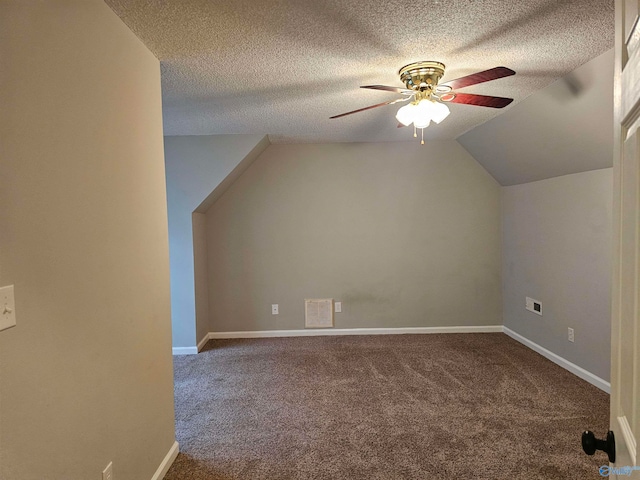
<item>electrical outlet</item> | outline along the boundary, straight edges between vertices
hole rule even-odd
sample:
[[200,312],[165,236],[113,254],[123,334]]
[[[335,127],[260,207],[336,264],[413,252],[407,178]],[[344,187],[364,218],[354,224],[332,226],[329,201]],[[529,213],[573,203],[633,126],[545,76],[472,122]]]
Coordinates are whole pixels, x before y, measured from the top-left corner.
[[103,471],[102,474],[102,480],[114,480],[113,473],[113,466],[111,461]]
[[279,313],[279,308],[278,304],[273,304],[271,305],[272,309],[272,315],[278,315]]
[[568,339],[570,342],[574,342],[574,329],[572,328],[568,328]]
[[334,307],[335,307],[334,309],[335,313],[341,313],[342,311],[342,306],[341,302],[335,302]]

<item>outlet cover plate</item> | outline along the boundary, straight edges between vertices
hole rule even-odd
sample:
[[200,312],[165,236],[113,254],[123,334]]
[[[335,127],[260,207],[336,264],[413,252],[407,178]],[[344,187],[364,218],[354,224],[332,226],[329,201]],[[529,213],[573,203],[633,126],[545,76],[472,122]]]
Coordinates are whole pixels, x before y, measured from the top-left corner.
[[271,305],[272,309],[272,315],[278,315],[279,313],[279,305],[277,304],[273,304]]
[[0,331],[12,327],[16,325],[15,303],[14,294],[14,285],[10,285],[5,287],[0,288]]

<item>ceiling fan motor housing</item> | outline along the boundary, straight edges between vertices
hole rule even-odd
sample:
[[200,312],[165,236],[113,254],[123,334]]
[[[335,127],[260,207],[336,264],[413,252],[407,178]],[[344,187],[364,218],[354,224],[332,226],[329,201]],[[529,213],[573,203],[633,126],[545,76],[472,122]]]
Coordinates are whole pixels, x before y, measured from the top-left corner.
[[443,63],[434,61],[422,61],[409,64],[403,67],[399,71],[400,79],[405,84],[408,89],[419,91],[424,91],[426,90],[433,91],[444,74],[445,66]]

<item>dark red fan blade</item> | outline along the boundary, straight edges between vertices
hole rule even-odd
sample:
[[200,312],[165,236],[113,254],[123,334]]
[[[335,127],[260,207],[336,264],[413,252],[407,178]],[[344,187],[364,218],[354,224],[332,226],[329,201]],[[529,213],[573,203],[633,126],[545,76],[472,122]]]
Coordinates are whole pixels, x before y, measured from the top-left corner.
[[473,94],[455,93],[455,97],[447,102],[453,103],[474,105],[497,108],[502,108],[510,104],[514,100],[511,98],[489,96]]
[[407,126],[408,125],[401,124],[403,123],[398,123],[397,128],[402,128]]
[[491,69],[442,83],[441,85],[448,85],[454,90],[481,83],[509,76],[514,75],[515,71],[505,67],[496,67]]
[[382,85],[369,85],[365,86],[362,86],[359,88],[363,88],[380,90],[396,92],[397,93],[411,94],[415,93],[411,90],[405,89],[397,87],[386,86]]
[[330,119],[333,119],[342,117],[356,113],[379,107],[387,105],[393,103],[394,103],[398,100],[393,100],[389,101],[366,107],[356,110],[330,117]]

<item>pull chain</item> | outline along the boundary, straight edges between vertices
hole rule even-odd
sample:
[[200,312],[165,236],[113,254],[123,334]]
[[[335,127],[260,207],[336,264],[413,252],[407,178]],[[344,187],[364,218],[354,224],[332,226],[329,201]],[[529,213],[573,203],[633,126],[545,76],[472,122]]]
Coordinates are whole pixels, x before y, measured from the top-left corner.
[[417,138],[417,133],[415,123],[414,126],[414,135],[413,133],[414,138]]
[[422,135],[421,141],[421,145],[424,145],[424,129],[425,128],[421,129],[421,137]]

